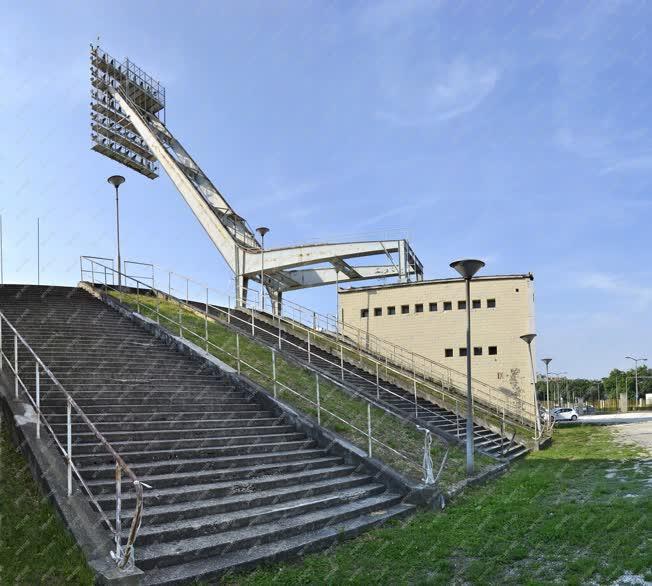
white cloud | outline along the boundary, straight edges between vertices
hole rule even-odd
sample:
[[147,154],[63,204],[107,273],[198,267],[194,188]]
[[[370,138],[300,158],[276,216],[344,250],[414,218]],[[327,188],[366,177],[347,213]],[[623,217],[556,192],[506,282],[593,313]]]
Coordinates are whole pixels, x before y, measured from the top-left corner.
[[612,294],[615,296],[632,301],[637,309],[644,310],[652,306],[652,287],[642,285],[630,281],[620,275],[608,273],[596,272],[591,272],[580,275],[578,282],[580,287],[597,290]]
[[420,126],[449,120],[470,112],[475,109],[493,92],[500,77],[498,67],[471,62],[464,58],[458,58],[447,64],[435,68],[436,72],[428,79],[423,79],[410,83],[396,83],[395,87],[401,88],[392,96],[390,108],[379,109],[378,114],[380,118],[400,126]]
[[359,16],[359,23],[362,30],[369,33],[385,33],[390,29],[399,26],[404,26],[414,22],[415,17],[425,10],[431,10],[437,7],[438,3],[433,0],[383,0],[367,3]]

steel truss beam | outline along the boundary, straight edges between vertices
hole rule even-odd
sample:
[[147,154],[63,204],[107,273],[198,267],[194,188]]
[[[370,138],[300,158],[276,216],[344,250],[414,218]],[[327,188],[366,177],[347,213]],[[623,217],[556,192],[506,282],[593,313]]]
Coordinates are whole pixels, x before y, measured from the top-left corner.
[[[254,233],[243,218],[239,216],[157,115],[164,104],[164,89],[157,85],[142,99],[137,100],[133,88],[126,83],[119,63],[97,49],[91,49],[91,59],[96,71],[101,68],[102,78],[93,80],[94,85],[110,98],[94,105],[94,110],[107,118],[107,124],[116,124],[119,132],[135,132],[138,137],[127,136],[127,142],[117,137],[144,158],[158,161],[166,172],[236,277],[236,296],[241,302],[249,280],[260,281],[261,267],[265,275],[265,286],[271,294],[279,300],[283,291],[335,283],[396,276],[402,280],[423,279],[423,267],[405,239],[306,245],[264,250],[264,267],[262,249]],[[346,260],[383,255],[388,261],[387,265],[356,266]],[[162,100],[152,100],[150,94],[163,96]],[[104,154],[118,160],[110,151],[100,150]],[[152,178],[153,173],[146,169],[142,173]],[[139,75],[146,76],[139,68]],[[103,61],[98,63],[100,53]]]

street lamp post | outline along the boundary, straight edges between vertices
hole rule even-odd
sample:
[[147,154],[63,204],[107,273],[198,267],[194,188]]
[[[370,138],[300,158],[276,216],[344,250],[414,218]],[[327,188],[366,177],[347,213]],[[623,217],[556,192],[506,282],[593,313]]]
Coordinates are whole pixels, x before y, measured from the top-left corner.
[[486,264],[483,261],[474,259],[462,259],[450,263],[450,267],[454,269],[464,278],[466,287],[466,313],[467,317],[466,346],[467,386],[467,409],[466,432],[466,471],[468,476],[472,476],[474,469],[474,449],[473,426],[473,406],[471,360],[471,314],[470,283],[475,274]]
[[107,181],[114,186],[115,190],[116,204],[116,227],[117,249],[118,282],[118,289],[121,290],[121,272],[122,268],[121,261],[120,238],[119,209],[119,187],[125,182],[125,178],[119,175],[115,175],[108,178]]
[[549,394],[549,365],[552,360],[551,358],[545,358],[541,360],[545,363],[546,369],[546,406],[548,410],[548,413],[550,413]]
[[520,336],[523,341],[527,343],[530,361],[533,387],[534,413],[535,419],[535,442],[539,440],[541,436],[540,422],[537,393],[536,388],[536,376],[531,346],[532,342],[536,336],[536,334],[533,333]]
[[627,359],[634,361],[635,365],[635,408],[639,407],[638,406],[639,394],[638,379],[638,362],[643,362],[647,361],[647,358],[635,358],[630,356],[626,356]]
[[264,243],[264,239],[265,235],[269,232],[269,228],[262,226],[255,229],[260,234],[261,240],[261,259],[260,282],[261,286],[260,299],[260,307],[261,311],[264,311],[264,250],[265,252]]

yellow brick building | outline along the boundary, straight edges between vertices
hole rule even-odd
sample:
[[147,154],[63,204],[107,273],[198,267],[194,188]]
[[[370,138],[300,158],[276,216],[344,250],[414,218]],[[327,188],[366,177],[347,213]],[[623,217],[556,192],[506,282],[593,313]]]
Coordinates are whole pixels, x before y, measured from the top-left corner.
[[[466,373],[466,325],[465,284],[461,277],[385,285],[340,289],[338,293],[339,315],[343,322],[423,356],[455,371]],[[506,398],[518,399],[532,403],[532,377],[527,345],[519,337],[524,334],[535,332],[534,313],[534,284],[532,274],[475,277],[471,283],[472,363],[473,377],[503,391]],[[533,342],[533,355],[537,356]]]

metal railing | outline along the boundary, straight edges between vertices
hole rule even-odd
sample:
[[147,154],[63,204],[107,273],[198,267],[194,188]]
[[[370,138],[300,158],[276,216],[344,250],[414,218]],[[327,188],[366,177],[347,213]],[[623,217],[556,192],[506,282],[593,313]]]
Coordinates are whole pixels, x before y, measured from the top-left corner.
[[[270,320],[276,329],[282,329],[301,337],[311,345],[339,355],[341,362],[351,361],[373,376],[381,372],[386,380],[390,380],[413,395],[413,408],[417,410],[417,396],[421,395],[454,412],[460,421],[466,417],[466,375],[374,336],[369,339],[378,341],[375,352],[356,344],[347,332],[360,330],[337,320],[334,316],[324,315],[287,300],[283,300],[281,314],[269,314],[264,312],[273,307],[272,301],[266,293],[261,298],[259,290],[248,288],[245,301],[238,307],[232,294],[210,287],[185,275],[147,263],[139,263],[151,268],[151,285],[141,282],[143,286],[154,289],[159,282],[159,291],[190,304],[193,299],[211,299],[209,304],[219,314],[225,308],[261,311],[260,318]],[[473,378],[474,414],[503,432],[507,425],[524,430],[519,435],[526,435],[534,429],[534,405],[516,396],[511,399],[503,392]],[[104,267],[102,257],[83,256],[80,261],[82,265],[82,276],[97,277],[115,281],[115,277],[110,278],[110,267]],[[388,348],[388,355],[378,354],[380,348]],[[401,355],[411,357],[402,361],[397,357]],[[437,373],[436,368],[444,369],[443,373]],[[424,414],[428,409],[418,406]],[[422,369],[422,363],[430,366]]]
[[[109,552],[120,569],[131,568],[134,564],[134,544],[141,524],[143,507],[143,486],[149,487],[140,481],[118,453],[101,433],[55,376],[2,312],[0,312],[0,372],[4,369],[5,361],[13,375],[15,383],[15,398],[19,399],[21,391],[26,395],[36,412],[36,438],[41,441],[41,425],[45,426],[66,462],[67,470],[67,496],[71,497],[73,493],[73,474],[114,536],[115,551]],[[84,424],[88,427],[115,462],[115,482],[116,486],[115,505],[115,524],[112,523],[80,473],[74,461],[72,430],[73,424],[73,415],[78,416]],[[66,438],[64,446],[41,409],[41,399],[42,373],[53,385],[57,392],[65,398],[66,408]],[[122,522],[121,518],[122,494],[122,477],[124,473],[134,485],[136,505],[126,543],[122,545]],[[13,338],[13,360],[4,350],[3,341]],[[27,378],[33,376],[33,396],[28,385]],[[25,361],[33,362],[33,368],[26,370]],[[21,349],[28,354],[19,359],[19,354]]]
[[[180,337],[194,343],[215,356],[225,358],[225,362],[232,361],[239,375],[245,370],[258,374],[272,390],[273,397],[278,398],[279,391],[285,391],[315,413],[317,423],[322,426],[324,418],[329,418],[343,424],[352,435],[365,438],[367,456],[373,457],[377,447],[386,450],[401,460],[412,472],[412,478],[420,475],[425,483],[430,484],[431,476],[427,474],[424,463],[430,457],[429,453],[419,454],[417,458],[391,446],[374,434],[374,430],[383,428],[379,425],[374,425],[373,409],[381,410],[382,415],[420,432],[426,432],[425,438],[430,437],[430,431],[399,417],[381,404],[361,395],[357,397],[366,404],[366,415],[364,423],[355,423],[348,418],[325,407],[322,400],[321,385],[327,383],[340,388],[347,388],[339,381],[314,372],[314,395],[310,396],[300,392],[280,380],[278,376],[277,352],[276,348],[269,348],[269,358],[265,365],[252,363],[245,359],[241,350],[242,335],[235,330],[235,352],[231,351],[212,342],[209,333],[209,323],[215,321],[214,313],[222,315],[224,323],[229,324],[239,321],[249,329],[253,337],[261,331],[271,333],[254,321],[245,321],[230,309],[210,302],[211,289],[206,286],[201,310],[197,302],[186,301],[169,293],[173,289],[170,284],[168,292],[160,290],[129,275],[121,274],[122,287],[113,286],[115,279],[95,280],[90,283],[112,294],[122,301],[127,300],[136,307],[138,313],[150,318]],[[82,256],[80,260],[81,280],[88,282],[88,278],[103,277],[104,269],[116,271],[97,262],[96,257]],[[161,299],[176,303],[177,309],[173,317],[161,311]],[[188,318],[183,318],[188,312],[203,321],[199,332],[192,328]],[[405,399],[380,385],[377,390],[391,393],[398,398]],[[418,404],[419,413],[428,411]]]
[[[380,366],[396,376],[429,388],[440,396],[442,391],[451,398],[464,402],[466,394],[466,374],[399,346],[342,321],[331,315],[321,314],[288,300],[283,300],[280,317],[292,330],[301,332],[305,339],[310,331],[314,339],[320,338],[331,347],[335,345],[338,351],[348,351],[358,355],[359,360]],[[504,415],[511,423],[527,427],[534,427],[534,404],[477,379],[472,379],[474,406],[481,402],[483,410],[502,419]],[[272,299],[264,292],[261,300],[259,291],[249,289],[244,307],[265,312],[268,307],[274,313]],[[277,320],[279,315],[273,315]]]

